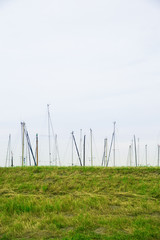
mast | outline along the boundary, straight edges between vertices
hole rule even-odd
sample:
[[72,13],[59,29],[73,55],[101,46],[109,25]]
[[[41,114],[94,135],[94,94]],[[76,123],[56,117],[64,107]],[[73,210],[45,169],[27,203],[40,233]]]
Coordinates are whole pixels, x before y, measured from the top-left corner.
[[137,156],[137,163],[139,167],[140,161],[140,149],[139,142],[140,142],[138,137],[137,142],[137,153],[138,151]]
[[107,166],[107,138],[105,138],[104,143],[104,166]]
[[[72,152],[71,153],[72,165],[73,167],[73,141],[74,141],[72,136]],[[74,132],[70,133],[72,134],[73,133],[74,135]]]
[[158,166],[159,168],[160,158],[160,145],[158,145]]
[[82,129],[80,129],[80,157],[82,160]]
[[84,135],[83,149],[83,166],[85,166],[85,147],[86,135]]
[[113,158],[114,168],[115,166],[115,128],[116,122],[113,122],[114,128],[113,132],[114,134],[113,148]]
[[[58,145],[57,134],[55,136],[55,145],[56,155],[56,159],[57,159],[58,159],[59,163],[59,166],[61,166],[60,158],[59,153]],[[57,160],[56,161],[56,165],[57,164]]]
[[146,143],[145,148],[145,155],[146,165],[147,167],[147,163],[148,159],[147,160],[148,156],[147,157],[148,154],[147,149],[148,151],[147,147],[148,148]]
[[8,161],[8,166],[10,166],[11,162],[10,164],[11,160],[11,134],[9,134],[8,147],[7,148],[6,161],[5,165],[7,168],[7,163]]
[[36,134],[36,161],[38,167],[38,134]]
[[82,165],[81,158],[79,153],[76,141],[74,136],[74,132],[72,132],[72,135],[75,146],[79,160],[81,167]]
[[24,142],[25,128],[25,122],[21,122],[21,126],[22,136],[22,166],[24,166]]
[[49,148],[49,163],[51,166],[51,147],[50,134],[50,117],[49,104],[47,104],[48,114],[48,134]]
[[136,142],[136,138],[134,134],[134,140],[135,154],[135,164],[137,168],[137,153]]
[[112,135],[111,143],[108,156],[107,162],[107,166],[108,166],[111,152],[113,143],[114,135],[114,131]]
[[129,160],[130,163],[130,167],[132,164],[132,145],[130,145],[129,148],[129,154],[130,162]]
[[90,129],[90,133],[91,147],[91,166],[93,166],[93,155],[92,142],[92,129]]
[[13,152],[11,150],[11,167],[13,167]]

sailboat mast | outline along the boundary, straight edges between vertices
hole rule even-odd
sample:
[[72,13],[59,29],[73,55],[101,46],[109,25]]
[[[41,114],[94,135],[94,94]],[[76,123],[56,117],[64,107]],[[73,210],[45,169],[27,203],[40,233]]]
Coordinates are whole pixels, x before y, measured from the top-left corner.
[[36,134],[36,161],[38,167],[38,134]]
[[85,145],[86,139],[86,135],[84,135],[83,149],[83,166],[85,166]]
[[114,132],[113,130],[114,135],[113,148],[113,158],[114,168],[115,166],[115,128],[116,122],[112,123],[114,124]]
[[51,166],[51,147],[50,134],[50,117],[49,104],[47,104],[48,116],[48,135],[49,149],[49,163]]
[[146,143],[145,148],[145,155],[146,165],[147,167],[147,163],[148,159],[146,158],[148,158],[147,154],[148,156],[148,148],[147,150],[148,147]]
[[91,147],[91,166],[93,166],[93,154],[92,141],[92,129],[90,129],[90,133]]
[[21,122],[22,138],[22,166],[24,166],[24,142],[25,128],[25,122]]
[[134,134],[134,140],[135,154],[135,164],[137,168],[137,153],[136,142],[136,138]]
[[158,145],[158,166],[159,168],[160,158],[160,145]]

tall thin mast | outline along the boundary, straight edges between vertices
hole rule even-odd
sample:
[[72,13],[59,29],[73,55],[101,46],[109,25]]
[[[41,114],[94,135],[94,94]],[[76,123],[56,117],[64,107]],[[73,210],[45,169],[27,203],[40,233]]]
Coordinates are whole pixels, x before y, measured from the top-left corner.
[[13,152],[11,150],[11,167],[13,167]]
[[137,168],[137,153],[136,142],[136,138],[134,134],[134,140],[135,154],[135,164]]
[[[71,154],[72,162],[72,167],[73,165],[73,153],[74,155],[73,148],[73,141],[74,141],[72,136],[72,150]],[[71,134],[74,133],[73,131]]]
[[85,166],[85,147],[86,135],[84,135],[83,149],[83,166]]
[[129,153],[130,163],[130,167],[132,164],[132,145],[130,145],[129,148]]
[[24,166],[24,142],[25,128],[25,122],[21,122],[22,136],[22,166]]
[[90,129],[90,133],[91,147],[91,166],[93,166],[93,155],[92,142],[92,129]]
[[38,134],[36,134],[36,161],[38,167]]
[[104,154],[105,152],[104,159],[104,166],[107,166],[107,137],[105,140],[105,151]]
[[51,147],[50,134],[50,117],[49,104],[47,104],[48,114],[48,134],[49,148],[49,163],[51,166]]
[[114,131],[112,135],[111,143],[108,155],[107,163],[107,167],[108,166],[111,153],[113,143],[114,135]]
[[[56,160],[57,158],[59,162],[59,166],[61,166],[60,158],[59,153],[58,145],[57,134],[55,136],[55,144],[56,156]],[[56,163],[57,165],[57,160]]]
[[147,157],[148,154],[147,149],[148,151],[147,147],[147,143],[145,146],[145,157],[146,165],[147,167],[147,163],[148,159],[147,160],[148,156]]
[[113,158],[114,168],[115,166],[115,128],[116,122],[112,123],[114,124],[114,129],[113,133],[114,131],[114,135],[113,148]]
[[137,163],[139,167],[140,164],[140,149],[139,142],[140,142],[138,137],[137,142],[137,153],[138,151],[137,156]]
[[8,147],[7,148],[6,161],[5,165],[7,168],[7,163],[8,161],[8,166],[10,166],[11,162],[10,164],[11,158],[11,134],[9,134]]
[[160,145],[158,145],[158,166],[159,168],[160,158]]
[[82,129],[80,129],[80,157],[82,160]]
[[78,149],[76,141],[74,136],[74,132],[72,132],[72,135],[75,146],[79,160],[81,167],[82,165],[82,163],[80,155]]

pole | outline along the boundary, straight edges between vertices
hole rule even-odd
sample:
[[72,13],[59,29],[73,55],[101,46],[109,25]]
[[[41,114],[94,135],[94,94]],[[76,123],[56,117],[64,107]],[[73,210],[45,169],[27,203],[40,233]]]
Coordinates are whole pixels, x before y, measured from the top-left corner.
[[113,141],[114,137],[114,131],[112,135],[111,143],[108,156],[107,165],[108,166],[111,152],[112,148]]
[[160,145],[158,145],[158,166],[159,168],[160,158]]
[[83,149],[83,166],[85,166],[85,145],[86,135],[84,135]]
[[[72,167],[73,165],[73,153],[74,155],[73,150],[73,141],[74,141],[72,136],[72,151],[71,155],[72,159]],[[74,132],[73,133],[74,135]],[[72,134],[72,133],[71,132],[71,134]]]
[[37,167],[38,165],[38,134],[36,134],[36,157]]
[[92,129],[90,129],[90,133],[91,147],[91,166],[93,166],[93,155],[92,142]]
[[129,147],[129,151],[130,163],[130,167],[132,164],[132,145],[130,145]]
[[79,153],[76,141],[74,136],[74,132],[72,132],[72,135],[75,146],[79,160],[81,167],[82,165],[81,158]]
[[11,167],[13,167],[13,152],[11,150]]
[[116,122],[112,123],[114,124],[114,129],[113,133],[114,131],[114,136],[113,149],[113,156],[114,168],[115,166],[115,128]]
[[48,112],[48,134],[49,148],[49,163],[51,166],[51,148],[50,135],[50,115],[49,108],[49,104],[47,104]]
[[140,152],[139,141],[139,137],[137,140],[137,146],[138,144],[137,149],[138,152],[137,157],[137,163],[139,167],[140,159]]
[[135,153],[135,164],[137,168],[137,155],[136,142],[136,138],[134,134],[134,141]]
[[145,155],[146,165],[147,167],[147,159],[148,161],[147,157],[147,153],[148,155],[147,150],[147,143],[145,146]]
[[82,160],[82,129],[80,129],[80,157]]
[[23,122],[21,123],[22,135],[22,166],[24,166],[24,141],[25,127],[25,123]]
[[107,166],[107,149],[108,151],[107,147],[108,149],[107,144],[107,137],[105,140],[105,157],[104,166]]

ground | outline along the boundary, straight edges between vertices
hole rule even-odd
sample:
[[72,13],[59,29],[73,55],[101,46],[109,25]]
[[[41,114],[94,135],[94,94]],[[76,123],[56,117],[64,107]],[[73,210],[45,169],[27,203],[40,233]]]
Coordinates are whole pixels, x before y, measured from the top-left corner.
[[15,167],[13,168],[0,168],[0,239],[39,239],[88,240],[92,239],[103,240],[141,240],[160,239],[160,168],[147,167],[127,168],[80,167]]

